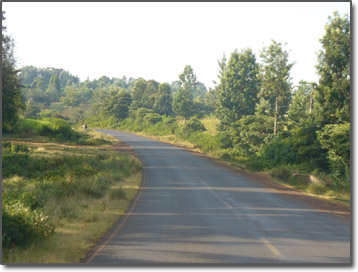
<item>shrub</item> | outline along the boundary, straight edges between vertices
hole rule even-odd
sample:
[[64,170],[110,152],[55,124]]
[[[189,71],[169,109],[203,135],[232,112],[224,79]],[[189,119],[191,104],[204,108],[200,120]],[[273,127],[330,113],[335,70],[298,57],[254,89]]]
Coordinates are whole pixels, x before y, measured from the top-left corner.
[[233,145],[236,153],[240,156],[246,156],[259,155],[263,149],[265,144],[265,138],[269,136],[273,133],[273,128],[274,118],[272,117],[261,115],[249,115],[243,117],[238,121],[233,124],[231,129],[232,133]]
[[206,153],[212,151],[217,150],[219,149],[218,144],[214,136],[208,135],[209,134],[204,134],[200,132],[195,132],[190,135],[189,140],[191,142],[197,147],[199,148]]
[[43,120],[39,120],[24,118],[25,119],[20,119],[19,124],[17,128],[17,133],[29,133],[42,136],[46,136],[54,138],[58,141],[62,142],[65,141],[69,141],[76,142],[80,140],[83,135],[72,130],[71,127],[65,120],[57,118],[44,118]]
[[326,125],[322,131],[318,132],[318,137],[319,141],[324,149],[328,150],[328,158],[330,165],[331,174],[332,178],[338,182],[342,180],[346,183],[350,183],[350,123],[343,123],[345,124]]
[[226,132],[222,131],[224,132],[219,132],[219,133],[215,135],[216,141],[219,148],[224,149],[229,149],[233,148],[232,136],[231,135],[229,132]]
[[2,144],[3,150],[5,150],[10,153],[25,153],[30,153],[30,148],[26,145],[19,144],[7,142],[3,142]]
[[145,125],[150,126],[162,121],[162,117],[158,114],[156,113],[152,113],[150,114],[146,114],[148,115],[144,116],[143,120],[145,124]]
[[292,145],[292,143],[287,140],[283,140],[281,141],[276,141],[272,142],[265,147],[264,150],[262,157],[272,166],[289,164],[293,164],[297,162],[297,154],[294,149]]
[[54,225],[50,222],[48,217],[44,215],[42,211],[32,210],[25,206],[20,202],[16,202],[12,203],[3,203],[2,218],[2,243],[3,247],[8,248],[16,246],[23,246],[35,240],[43,238],[53,233],[54,229]]
[[182,128],[180,132],[179,130],[179,136],[184,139],[188,139],[191,133],[200,132],[206,131],[206,129],[204,125],[197,119],[195,118],[193,118],[187,122]]
[[121,187],[119,188],[111,188],[109,191],[109,195],[110,199],[114,200],[115,199],[126,199],[126,194],[125,190]]
[[308,187],[308,191],[312,193],[322,195],[326,193],[328,189],[327,187],[321,184],[317,184],[311,183]]
[[289,168],[285,166],[281,166],[276,168],[275,168],[271,170],[271,176],[277,178],[281,180],[288,181],[291,176],[291,172]]
[[260,171],[264,170],[267,166],[267,162],[261,157],[255,156],[251,156],[245,161],[245,165],[248,170],[253,171]]

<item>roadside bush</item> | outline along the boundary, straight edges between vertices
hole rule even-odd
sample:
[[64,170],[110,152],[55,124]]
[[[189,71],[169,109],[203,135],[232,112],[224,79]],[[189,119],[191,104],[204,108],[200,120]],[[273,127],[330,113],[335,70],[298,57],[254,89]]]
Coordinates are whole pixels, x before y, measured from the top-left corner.
[[178,135],[180,138],[187,139],[191,136],[189,135],[196,132],[201,132],[206,131],[206,129],[204,125],[197,119],[195,118],[193,118],[190,120],[183,126],[181,128],[178,132]]
[[158,114],[156,113],[152,113],[150,114],[146,114],[148,115],[144,116],[143,120],[145,124],[145,125],[150,126],[151,126],[157,123],[162,121],[162,117]]
[[267,164],[266,160],[261,157],[255,155],[250,157],[244,162],[247,169],[251,171],[261,171],[267,168]]
[[271,176],[279,179],[284,181],[288,181],[291,176],[291,172],[289,168],[286,166],[281,166],[276,168],[275,168],[271,170]]
[[13,143],[7,142],[2,142],[3,151],[14,153],[29,153],[31,152],[29,147],[26,145]]
[[259,155],[264,148],[265,144],[265,139],[271,135],[273,131],[274,118],[269,116],[261,115],[248,115],[243,117],[232,125],[232,136],[234,149],[236,154],[240,156],[245,156],[247,157],[255,155]]
[[175,119],[176,118],[170,117],[162,116],[163,124],[164,124],[166,128],[170,130],[170,134],[174,134],[176,129],[178,128],[178,125]]
[[269,165],[274,166],[280,165],[295,164],[297,161],[297,154],[293,147],[292,143],[290,141],[286,140],[280,140],[282,141],[277,141],[269,143],[264,149],[262,157]]
[[191,133],[191,135],[189,137],[189,141],[194,144],[195,147],[199,148],[206,153],[212,151],[219,149],[217,142],[214,136],[208,135],[209,134],[204,134],[200,132],[194,132],[196,133]]
[[328,190],[328,189],[325,185],[319,184],[310,183],[308,187],[308,191],[312,193],[321,195],[325,194]]
[[218,147],[222,149],[232,149],[233,147],[232,137],[230,133],[228,132],[223,131],[216,134],[215,137]]
[[350,183],[350,123],[343,123],[345,124],[326,125],[323,130],[318,132],[318,137],[319,141],[324,149],[328,150],[328,158],[330,166],[331,177],[337,182],[342,181],[345,183]]
[[3,247],[8,248],[16,246],[23,246],[27,244],[36,240],[41,239],[49,235],[54,232],[54,225],[50,221],[48,217],[44,215],[42,211],[32,210],[25,206],[20,202],[15,202],[13,203],[3,203],[2,212],[2,243]]
[[65,120],[57,118],[45,118],[40,120],[25,118],[19,120],[19,124],[16,130],[17,133],[23,133],[35,135],[45,136],[53,138],[60,142],[68,141],[73,142],[79,142],[81,138],[86,137],[77,132],[73,131],[71,127]]
[[111,188],[109,191],[109,196],[111,200],[118,199],[126,199],[126,194],[125,190],[121,187],[119,188]]

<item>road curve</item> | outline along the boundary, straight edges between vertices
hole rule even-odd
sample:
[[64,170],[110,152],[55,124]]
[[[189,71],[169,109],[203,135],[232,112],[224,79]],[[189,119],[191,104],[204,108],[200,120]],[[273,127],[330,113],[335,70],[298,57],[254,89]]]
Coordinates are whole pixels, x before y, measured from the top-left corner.
[[322,211],[312,206],[278,193],[259,183],[239,175],[206,158],[180,148],[143,137],[123,132],[107,130],[99,131],[112,135],[133,147],[143,163],[144,175],[144,185],[136,202],[111,234],[92,250],[82,262],[94,264],[98,263],[103,265],[128,264],[257,264],[293,263],[298,264],[324,264],[333,263],[350,265],[351,261],[350,254],[350,224],[334,215]]

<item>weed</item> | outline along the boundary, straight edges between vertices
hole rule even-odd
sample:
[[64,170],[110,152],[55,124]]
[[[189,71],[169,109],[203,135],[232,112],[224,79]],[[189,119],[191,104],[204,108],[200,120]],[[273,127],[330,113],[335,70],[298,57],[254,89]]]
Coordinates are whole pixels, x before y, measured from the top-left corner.
[[291,176],[291,172],[289,168],[285,166],[280,166],[271,170],[271,176],[279,179],[284,181],[288,181]]
[[109,195],[110,199],[127,199],[125,190],[121,187],[119,188],[111,188],[109,191]]

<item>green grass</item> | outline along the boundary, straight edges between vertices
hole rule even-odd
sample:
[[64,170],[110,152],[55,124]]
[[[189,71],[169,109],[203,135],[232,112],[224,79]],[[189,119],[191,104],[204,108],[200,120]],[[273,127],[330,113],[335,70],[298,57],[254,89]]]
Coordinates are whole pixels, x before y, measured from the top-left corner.
[[[135,158],[112,149],[110,145],[102,146],[77,146],[54,143],[38,143],[21,141],[21,147],[26,143],[27,148],[12,148],[20,142],[6,143],[3,149],[3,206],[10,216],[8,222],[13,222],[15,216],[26,219],[24,230],[38,230],[31,225],[31,218],[42,220],[36,214],[41,212],[45,218],[47,223],[54,227],[54,233],[41,236],[34,236],[35,238],[24,243],[14,239],[14,243],[3,246],[3,263],[64,263],[79,262],[113,223],[125,212],[140,185],[141,179],[141,167],[139,161]],[[8,230],[3,226],[3,234],[9,234]]]
[[217,125],[221,124],[220,123],[220,120],[216,117],[206,117],[206,118],[199,119],[203,124],[207,130],[208,131],[204,132],[210,135],[215,135],[217,132]]

